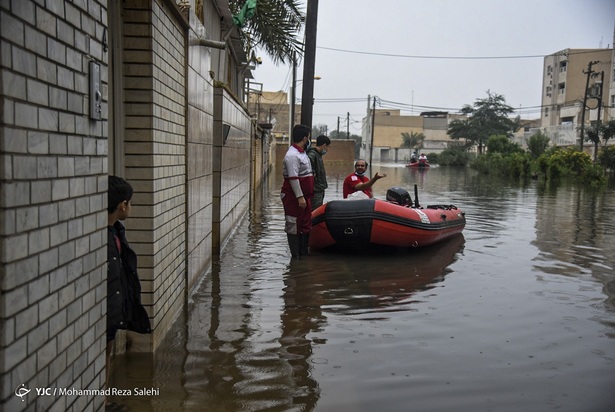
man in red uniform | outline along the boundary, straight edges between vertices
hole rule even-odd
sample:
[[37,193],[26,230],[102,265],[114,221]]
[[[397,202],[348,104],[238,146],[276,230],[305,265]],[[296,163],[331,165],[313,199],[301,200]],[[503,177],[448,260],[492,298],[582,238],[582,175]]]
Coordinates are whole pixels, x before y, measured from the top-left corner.
[[347,198],[351,194],[360,191],[366,194],[369,198],[373,198],[372,189],[373,184],[380,179],[386,177],[386,174],[379,175],[377,172],[371,179],[364,175],[367,168],[367,161],[360,159],[355,162],[355,172],[346,177],[343,183],[343,198]]
[[297,258],[301,255],[308,255],[308,248],[309,236],[311,229],[311,201],[314,191],[314,178],[310,160],[306,153],[306,149],[310,146],[311,128],[305,125],[295,125],[292,131],[292,139],[293,143],[289,148],[284,158],[283,165],[283,174],[284,180],[281,191],[281,198],[285,214],[285,230],[292,256]]

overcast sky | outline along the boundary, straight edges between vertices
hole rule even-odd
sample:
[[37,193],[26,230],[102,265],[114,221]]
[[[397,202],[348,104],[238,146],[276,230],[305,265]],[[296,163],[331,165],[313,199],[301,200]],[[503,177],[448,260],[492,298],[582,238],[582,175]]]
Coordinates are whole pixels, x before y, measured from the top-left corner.
[[[360,134],[361,120],[366,115],[368,94],[379,98],[381,108],[401,109],[404,116],[430,110],[447,110],[452,112],[487,95],[487,90],[503,95],[509,105],[517,109],[522,118],[538,118],[541,99],[543,56],[568,48],[612,48],[615,22],[615,0],[319,0],[315,75],[322,77],[314,83],[313,124],[326,124],[330,131],[336,129],[338,116],[342,118],[340,129],[345,131],[346,113],[350,113],[350,133]],[[262,52],[263,62],[254,73],[254,81],[262,83],[265,91],[289,91],[291,74],[290,65],[276,65]],[[301,65],[297,71],[297,78],[302,80],[303,70]],[[297,88],[298,103],[301,96],[301,84]]]

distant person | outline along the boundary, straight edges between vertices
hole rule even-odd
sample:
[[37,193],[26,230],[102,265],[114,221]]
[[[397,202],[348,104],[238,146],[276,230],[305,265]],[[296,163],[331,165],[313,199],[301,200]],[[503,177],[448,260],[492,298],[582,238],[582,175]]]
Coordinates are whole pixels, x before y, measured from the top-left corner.
[[297,258],[308,253],[308,245],[311,228],[311,202],[314,191],[314,178],[310,160],[306,153],[311,143],[311,128],[305,125],[295,125],[292,131],[292,144],[289,148],[283,160],[283,183],[281,191],[281,198],[283,205],[285,217],[285,229],[292,257]]
[[417,161],[417,156],[416,152],[413,152],[411,156],[410,163],[416,163]]
[[[125,233],[125,228],[121,221],[126,220],[131,213],[131,200],[133,193],[133,188],[125,179],[114,176],[108,176],[108,237],[107,310],[106,382],[106,387],[109,388],[109,380],[111,355],[116,334],[119,329],[125,329],[141,333],[151,333],[151,327],[149,317],[141,302],[141,286],[137,271],[137,256],[128,243]],[[106,410],[121,410],[122,406],[106,400]]]
[[364,175],[369,164],[365,160],[360,159],[355,162],[355,171],[346,177],[343,183],[343,198],[348,198],[348,196],[356,192],[361,191],[366,194],[369,198],[373,198],[372,189],[373,184],[382,178],[386,177],[386,173],[381,175],[377,173],[370,179],[370,178]]
[[426,155],[422,153],[420,154],[418,161],[420,162],[418,163],[423,165],[428,163],[428,160]]
[[310,160],[314,176],[314,194],[311,205],[311,210],[313,211],[324,203],[325,190],[328,187],[325,168],[322,157],[326,154],[331,141],[326,135],[319,135],[316,140],[316,147],[311,147],[307,150],[307,154]]

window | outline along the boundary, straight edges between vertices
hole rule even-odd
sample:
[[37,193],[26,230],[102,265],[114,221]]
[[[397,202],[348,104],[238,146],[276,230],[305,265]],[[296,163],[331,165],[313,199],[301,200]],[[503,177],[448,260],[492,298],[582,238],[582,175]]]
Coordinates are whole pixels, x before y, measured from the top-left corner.
[[550,116],[549,115],[549,108],[547,107],[546,106],[544,110],[545,116],[546,117]]
[[562,73],[566,72],[567,70],[567,61],[563,61],[559,63],[559,72]]
[[561,94],[565,94],[565,83],[559,83],[558,86],[558,93]]

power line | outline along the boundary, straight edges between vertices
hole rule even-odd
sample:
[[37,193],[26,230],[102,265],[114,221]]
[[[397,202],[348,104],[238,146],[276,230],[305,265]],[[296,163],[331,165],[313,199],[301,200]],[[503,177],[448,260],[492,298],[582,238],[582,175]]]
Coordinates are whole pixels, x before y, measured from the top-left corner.
[[587,50],[573,50],[567,49],[556,53],[535,55],[519,55],[497,56],[438,56],[416,55],[410,55],[390,53],[371,52],[333,48],[322,46],[316,46],[320,49],[345,53],[364,55],[369,55],[387,57],[421,59],[450,60],[499,60],[522,59],[545,58],[545,57],[560,54],[566,56],[582,54],[595,53],[595,49]]
[[516,59],[539,58],[543,58],[547,55],[530,55],[508,56],[435,56],[413,55],[408,55],[388,53],[368,52],[325,47],[323,46],[318,46],[319,49],[348,53],[364,55],[369,55],[390,57],[403,58],[426,59],[438,59],[461,60],[482,60],[505,59]]
[[[388,108],[411,109],[449,111],[457,112],[462,109],[459,107],[453,107],[431,106],[398,102],[382,99],[377,97],[377,102],[380,107],[385,106]],[[365,102],[365,98],[339,98],[319,99],[314,99],[315,103],[344,103]],[[516,112],[523,110],[535,109],[537,111],[545,107],[549,107],[553,105],[540,105],[536,106],[532,106],[513,108]]]

